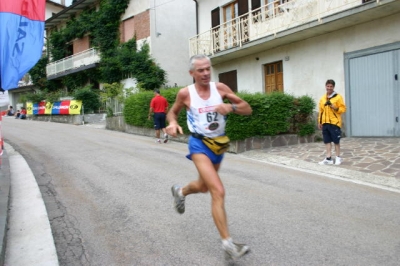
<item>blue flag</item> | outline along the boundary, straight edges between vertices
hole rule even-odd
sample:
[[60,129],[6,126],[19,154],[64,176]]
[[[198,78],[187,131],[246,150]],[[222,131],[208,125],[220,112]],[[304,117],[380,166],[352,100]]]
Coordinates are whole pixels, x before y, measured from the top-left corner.
[[35,65],[42,55],[44,40],[45,1],[46,0],[1,0],[0,3],[0,86],[3,90],[7,90],[18,87],[18,81]]

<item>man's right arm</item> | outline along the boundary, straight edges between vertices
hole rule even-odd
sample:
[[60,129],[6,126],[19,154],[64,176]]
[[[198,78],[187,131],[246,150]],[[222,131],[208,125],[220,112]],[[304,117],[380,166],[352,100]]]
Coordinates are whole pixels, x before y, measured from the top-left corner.
[[188,95],[188,89],[186,88],[182,88],[178,93],[176,97],[175,103],[173,105],[170,109],[167,115],[167,120],[169,123],[168,127],[166,129],[168,134],[174,137],[176,137],[178,133],[183,135],[183,131],[182,129],[179,125],[177,119],[178,121],[178,116],[181,110],[186,106],[186,102]]

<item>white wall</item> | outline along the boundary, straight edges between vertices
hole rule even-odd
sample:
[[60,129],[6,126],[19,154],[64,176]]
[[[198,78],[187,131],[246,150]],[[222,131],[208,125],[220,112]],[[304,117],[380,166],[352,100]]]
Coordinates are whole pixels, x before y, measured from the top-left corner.
[[124,20],[131,17],[135,15],[143,12],[150,8],[152,0],[130,0],[130,3],[129,3],[127,8],[122,16],[121,20]]
[[[241,58],[213,66],[213,74],[214,80],[218,80],[218,73],[225,72],[236,69],[238,74],[238,91],[262,92],[264,88],[263,65],[282,60],[284,73],[284,92],[295,95],[310,95],[317,101],[325,91],[325,81],[328,79],[333,79],[337,82],[335,90],[345,96],[344,73],[344,53],[350,52],[396,42],[400,42],[400,32],[398,26],[400,22],[399,14],[373,21],[305,40]],[[285,61],[285,56],[289,56],[289,60]],[[254,58],[259,57],[258,61]]]
[[[196,23],[195,2],[192,0],[139,0],[135,1],[131,0],[129,5],[122,18],[122,20],[129,18],[139,13],[150,10],[150,37],[145,40],[149,44],[151,55],[159,66],[167,72],[167,86],[185,86],[193,82],[188,72],[189,48],[188,39],[196,35]],[[139,47],[143,44],[138,42]]]
[[152,0],[150,12],[151,36],[151,53],[161,68],[167,71],[168,86],[185,86],[192,83],[192,79],[188,72],[189,50],[189,38],[196,35],[196,15],[195,2],[192,0]]
[[45,20],[49,19],[53,14],[54,12],[55,14],[59,12],[64,9],[63,8],[47,2],[46,4],[45,13]]
[[[199,3],[199,17],[200,15],[199,24],[199,34],[211,29],[211,11],[218,7],[221,7],[220,12],[222,12],[222,7],[232,1],[226,0],[197,0]],[[221,14],[220,18],[222,24],[223,17]],[[250,4],[249,7],[251,6]]]

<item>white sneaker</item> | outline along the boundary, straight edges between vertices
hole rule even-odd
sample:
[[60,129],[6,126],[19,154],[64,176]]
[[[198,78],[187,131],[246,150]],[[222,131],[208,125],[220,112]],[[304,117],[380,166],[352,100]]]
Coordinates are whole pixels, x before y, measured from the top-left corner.
[[168,134],[164,134],[164,143],[167,143],[168,141]]
[[161,144],[161,140],[160,139],[156,139],[156,141],[154,142]]
[[248,253],[249,253],[250,250],[248,246],[244,244],[233,243],[233,242],[228,246],[223,245],[223,248],[225,252],[225,259],[228,260],[235,260],[240,258]]
[[342,159],[341,158],[337,156],[335,160],[335,165],[340,165],[342,161]]
[[329,160],[326,158],[322,161],[318,163],[321,165],[332,165],[333,164],[333,160],[331,160],[333,159]]
[[172,195],[174,198],[174,204],[175,208],[178,213],[183,214],[185,211],[185,196],[181,195],[183,194],[178,191],[182,189],[182,187],[178,185],[174,185],[171,187]]

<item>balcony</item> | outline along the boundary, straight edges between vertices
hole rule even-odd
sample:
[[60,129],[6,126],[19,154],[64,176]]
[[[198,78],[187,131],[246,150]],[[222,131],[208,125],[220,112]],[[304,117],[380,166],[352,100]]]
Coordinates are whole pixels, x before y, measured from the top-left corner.
[[100,60],[100,53],[96,49],[92,48],[73,55],[51,63],[46,66],[47,77],[49,80],[54,79],[73,73],[81,71],[87,69],[95,67]]
[[189,39],[190,55],[205,54],[211,57],[213,63],[221,63],[236,58],[260,52],[293,42],[302,40],[376,19],[400,12],[400,1],[394,0],[277,0],[211,29]]

